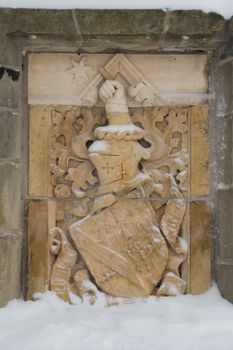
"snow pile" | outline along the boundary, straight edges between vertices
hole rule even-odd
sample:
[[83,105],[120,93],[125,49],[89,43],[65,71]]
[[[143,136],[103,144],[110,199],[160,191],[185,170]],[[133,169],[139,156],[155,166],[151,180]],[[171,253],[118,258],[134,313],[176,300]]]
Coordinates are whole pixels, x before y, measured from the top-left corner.
[[192,295],[156,299],[155,297],[151,297],[146,300],[141,299],[134,303],[123,304],[107,308],[103,306],[103,298],[94,306],[90,306],[86,301],[82,304],[72,306],[58,299],[54,294],[49,292],[41,296],[41,299],[36,302],[11,301],[5,308],[0,310],[0,350],[121,350],[170,350],[174,349],[185,350],[230,350],[233,346],[233,306],[220,296],[215,286],[202,296],[190,296]]
[[226,18],[230,18],[233,14],[233,1],[231,0],[184,0],[120,0],[116,1],[102,0],[85,0],[87,1],[79,0],[49,0],[35,0],[37,1],[29,0],[1,0],[0,7],[27,8],[49,8],[58,9],[71,8],[94,9],[162,9],[177,10],[181,9],[185,10],[194,9],[201,9],[206,12],[214,11],[226,17]]

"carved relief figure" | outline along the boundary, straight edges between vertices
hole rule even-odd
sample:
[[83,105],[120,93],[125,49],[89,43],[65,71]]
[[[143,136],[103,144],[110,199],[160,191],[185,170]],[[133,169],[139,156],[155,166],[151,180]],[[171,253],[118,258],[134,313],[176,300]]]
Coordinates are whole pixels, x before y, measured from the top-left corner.
[[[82,131],[77,136],[74,127],[74,114],[70,126],[72,135],[66,145],[56,147],[60,153],[54,159],[64,156],[61,164],[52,164],[53,179],[57,196],[66,198],[72,195],[79,199],[83,210],[73,208],[72,213],[81,218],[70,225],[66,233],[57,227],[52,230],[50,245],[53,258],[50,282],[50,288],[58,293],[63,299],[71,301],[69,294],[70,290],[81,297],[85,294],[89,294],[91,303],[95,302],[95,293],[97,289],[111,296],[130,297],[144,297],[150,295],[175,295],[185,291],[185,281],[181,278],[179,269],[187,254],[187,245],[185,240],[180,237],[180,230],[186,208],[186,203],[184,197],[188,158],[185,150],[178,149],[179,137],[173,137],[177,127],[180,134],[187,132],[185,124],[186,115],[181,115],[178,123],[176,113],[168,113],[168,125],[150,126],[154,116],[145,117],[143,109],[139,109],[132,122],[126,102],[124,88],[118,80],[106,80],[99,90],[99,97],[104,103],[107,121],[106,126],[99,119],[99,124],[90,117],[90,112],[86,112],[86,127],[84,121]],[[73,182],[71,188],[65,183],[55,182],[63,175],[58,171],[63,165],[62,172],[67,174],[65,180]],[[78,165],[73,167],[69,165],[72,158]],[[157,123],[161,122],[157,114]]]

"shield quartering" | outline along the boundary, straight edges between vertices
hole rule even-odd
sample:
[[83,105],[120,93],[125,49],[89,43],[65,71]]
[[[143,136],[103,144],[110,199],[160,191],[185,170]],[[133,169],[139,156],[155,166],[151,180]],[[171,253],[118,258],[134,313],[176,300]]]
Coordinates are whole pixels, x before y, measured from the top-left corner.
[[101,212],[90,216],[73,224],[69,229],[72,238],[84,260],[90,272],[99,288],[103,291],[114,296],[131,297],[140,297],[150,295],[154,288],[160,280],[168,262],[168,249],[164,239],[159,229],[154,222],[153,210],[149,202],[142,202],[131,200],[119,202]]

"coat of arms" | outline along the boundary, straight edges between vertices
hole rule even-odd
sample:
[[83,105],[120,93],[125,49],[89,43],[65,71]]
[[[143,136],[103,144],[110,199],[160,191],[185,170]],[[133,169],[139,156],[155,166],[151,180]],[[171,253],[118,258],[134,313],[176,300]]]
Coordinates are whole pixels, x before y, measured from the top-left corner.
[[[70,301],[70,291],[81,297],[87,293],[90,297],[93,303],[98,289],[110,296],[118,297],[143,297],[151,295],[174,295],[185,291],[185,282],[180,275],[180,267],[187,254],[187,245],[185,240],[180,237],[180,230],[186,208],[186,203],[182,192],[185,187],[186,166],[188,161],[185,151],[174,152],[176,139],[170,135],[173,142],[169,145],[165,143],[158,128],[156,135],[150,134],[140,109],[132,121],[126,101],[124,87],[117,79],[107,79],[99,89],[99,96],[105,107],[107,123],[91,123],[92,141],[87,137],[88,131],[81,136],[73,134],[72,143],[63,148],[64,164],[67,163],[67,148],[71,148],[80,161],[79,166],[68,169],[68,178],[72,183],[72,193],[84,203],[89,203],[86,214],[69,226],[66,232],[57,227],[51,230],[50,235],[51,252],[54,257],[50,280],[50,288],[64,299]],[[179,131],[185,132],[185,116],[179,126]],[[55,177],[59,167],[54,166],[53,171]],[[77,259],[81,259],[83,263],[77,267]],[[157,138],[155,143],[151,142],[151,137]],[[171,114],[168,118],[177,118]],[[168,136],[174,131],[168,130]]]

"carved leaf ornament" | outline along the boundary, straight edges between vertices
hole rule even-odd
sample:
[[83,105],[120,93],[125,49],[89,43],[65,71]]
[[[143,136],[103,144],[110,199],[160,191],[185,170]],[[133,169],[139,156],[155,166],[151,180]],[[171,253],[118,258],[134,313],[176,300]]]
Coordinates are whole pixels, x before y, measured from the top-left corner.
[[[186,208],[185,194],[187,190],[188,158],[187,146],[188,118],[188,108],[150,107],[136,108],[128,110],[125,100],[123,87],[117,81],[109,80],[98,88],[105,105],[105,111],[102,107],[59,109],[53,110],[51,114],[51,140],[50,159],[51,181],[53,185],[55,197],[71,199],[76,202],[71,208],[72,223],[63,228],[55,227],[50,233],[50,248],[52,260],[50,279],[50,288],[65,300],[71,301],[70,292],[80,296],[89,295],[91,304],[95,301],[97,289],[115,297],[136,297],[154,295],[174,295],[185,291],[185,283],[180,274],[180,266],[187,256],[187,243],[180,235]],[[142,84],[130,89],[130,94],[140,100],[144,99],[144,93],[153,98],[154,94],[149,91],[142,80]],[[78,71],[84,67],[84,61],[79,61],[71,72]],[[133,68],[128,79],[133,80],[136,74]],[[120,56],[122,64],[126,65],[124,56]]]

